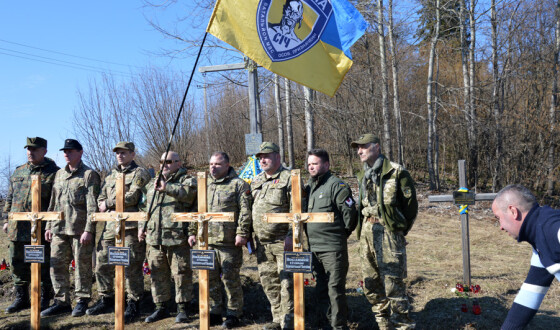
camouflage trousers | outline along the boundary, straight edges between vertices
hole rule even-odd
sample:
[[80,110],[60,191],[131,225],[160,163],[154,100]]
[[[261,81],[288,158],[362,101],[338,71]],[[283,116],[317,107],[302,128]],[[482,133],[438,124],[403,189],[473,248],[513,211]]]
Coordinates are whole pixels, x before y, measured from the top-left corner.
[[[130,248],[130,265],[125,267],[125,279],[127,298],[129,300],[139,301],[144,293],[144,285],[143,262],[146,256],[146,246],[145,241],[141,242],[138,241],[138,228],[132,228],[125,231],[125,247]],[[99,296],[110,297],[114,296],[114,286],[115,271],[114,266],[108,264],[108,246],[115,246],[115,239],[104,240],[102,235],[98,243],[96,257],[97,263],[95,273]]]
[[410,308],[404,281],[406,277],[406,245],[404,235],[399,232],[395,233],[385,230],[384,226],[378,223],[372,224],[364,220],[360,240],[360,247],[362,274],[364,281],[364,292],[369,302],[373,305],[372,310],[376,315],[376,321],[381,329],[413,329],[415,325],[408,315]]
[[[31,279],[31,270],[30,263],[24,263],[24,246],[32,244],[30,242],[10,241],[9,247],[10,257],[10,262],[14,286],[29,286]],[[45,256],[44,254],[45,261],[41,266],[41,286],[45,288],[50,288],[52,285],[50,275],[50,242],[41,242],[44,246]]]
[[293,274],[283,270],[284,242],[278,242],[267,244],[261,244],[256,237],[257,247],[256,251],[259,275],[263,289],[271,305],[271,310],[273,318],[273,322],[278,323],[284,328],[290,329],[293,328],[293,314],[294,310],[293,291]]
[[313,252],[313,273],[317,281],[315,289],[315,294],[318,308],[321,314],[322,322],[326,317],[329,321],[333,329],[348,329],[347,322],[348,312],[348,308],[346,296],[346,280],[349,266],[348,255],[348,250],[343,251],[323,252]]
[[210,313],[222,315],[223,311],[223,292],[225,291],[227,302],[227,311],[226,315],[231,316],[241,317],[243,313],[243,291],[240,276],[240,271],[243,261],[243,252],[241,247],[231,246],[209,245],[209,249],[216,251],[216,270],[209,272],[209,285]]
[[69,267],[73,258],[75,261],[74,281],[76,297],[80,299],[87,299],[91,298],[92,279],[92,259],[93,245],[91,242],[86,245],[80,244],[80,235],[63,235],[55,234],[52,239],[51,246],[51,279],[55,295],[54,299],[63,304],[69,305],[71,301],[71,295],[70,272]]
[[186,243],[182,245],[167,246],[161,245],[147,245],[147,255],[149,266],[151,270],[151,291],[154,303],[165,303],[171,299],[171,286],[174,280],[175,286],[175,302],[180,303],[191,302],[193,289],[192,278],[192,271],[190,267],[190,247]]

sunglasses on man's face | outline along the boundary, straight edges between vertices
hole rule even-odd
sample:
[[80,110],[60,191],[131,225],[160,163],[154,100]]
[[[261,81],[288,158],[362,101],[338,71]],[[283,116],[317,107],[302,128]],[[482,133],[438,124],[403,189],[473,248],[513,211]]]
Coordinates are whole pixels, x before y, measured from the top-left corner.
[[169,165],[173,163],[178,162],[178,160],[160,160],[160,164],[165,164]]

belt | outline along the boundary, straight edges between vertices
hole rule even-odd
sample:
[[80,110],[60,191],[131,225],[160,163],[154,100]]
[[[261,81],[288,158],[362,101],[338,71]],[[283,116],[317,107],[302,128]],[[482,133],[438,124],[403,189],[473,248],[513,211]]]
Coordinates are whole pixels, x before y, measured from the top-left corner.
[[367,221],[373,224],[378,223],[380,223],[380,219],[373,216],[370,216],[366,218],[366,222]]

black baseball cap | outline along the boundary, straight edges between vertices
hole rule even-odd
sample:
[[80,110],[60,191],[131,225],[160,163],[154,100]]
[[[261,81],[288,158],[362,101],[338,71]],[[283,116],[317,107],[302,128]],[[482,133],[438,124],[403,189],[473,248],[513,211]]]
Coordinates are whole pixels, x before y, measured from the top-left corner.
[[79,151],[83,150],[83,148],[81,144],[76,140],[72,139],[66,139],[64,145],[64,147],[59,150],[63,151],[61,150],[67,150],[74,149]]

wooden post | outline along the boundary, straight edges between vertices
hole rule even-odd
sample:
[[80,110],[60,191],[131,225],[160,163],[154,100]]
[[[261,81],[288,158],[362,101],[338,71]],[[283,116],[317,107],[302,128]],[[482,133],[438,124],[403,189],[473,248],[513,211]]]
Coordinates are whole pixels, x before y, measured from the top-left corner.
[[[334,222],[334,213],[330,212],[326,213],[301,213],[302,209],[301,200],[301,185],[300,170],[291,170],[292,196],[292,213],[267,213],[263,216],[263,220],[272,223],[282,223],[291,222],[293,233],[293,252],[303,252],[302,242],[303,234],[303,224],[307,222]],[[304,288],[303,273],[293,273],[294,285],[294,330],[303,330],[305,327],[305,309]]]
[[[115,247],[124,247],[125,227],[125,221],[147,221],[147,214],[144,212],[124,212],[125,198],[125,176],[122,172],[117,175],[116,186],[116,199],[115,212],[94,213],[92,221],[116,221],[117,223],[115,230]],[[115,329],[120,330],[124,329],[125,283],[125,266],[119,265],[115,265]]]
[[[63,220],[64,218],[63,212],[41,212],[41,175],[32,175],[32,185],[31,189],[32,195],[32,208],[31,212],[10,212],[8,216],[8,220],[23,221],[31,221],[31,245],[41,245],[41,222],[44,221]],[[41,279],[41,263],[31,263],[31,287],[30,291],[31,311],[31,329],[40,329],[40,303],[41,291],[40,287]]]
[[[173,213],[172,217],[172,221],[177,222],[198,222],[198,233],[197,237],[199,250],[208,250],[208,221],[234,222],[234,212],[216,213],[207,213],[207,172],[197,172],[197,194],[198,212],[182,213]],[[208,270],[202,269],[199,272],[199,321],[200,319],[199,329],[204,330],[208,330],[210,326],[209,313],[209,283]]]
[[[470,288],[471,282],[470,253],[470,246],[469,223],[468,212],[461,212],[460,216],[462,233],[462,245],[463,267],[463,283],[466,283]],[[459,182],[460,188],[466,188],[467,182],[465,160],[458,160],[459,176]],[[429,202],[455,202],[453,195],[436,195],[428,197]],[[496,195],[495,193],[483,193],[479,194],[473,194],[474,201],[493,201]]]

